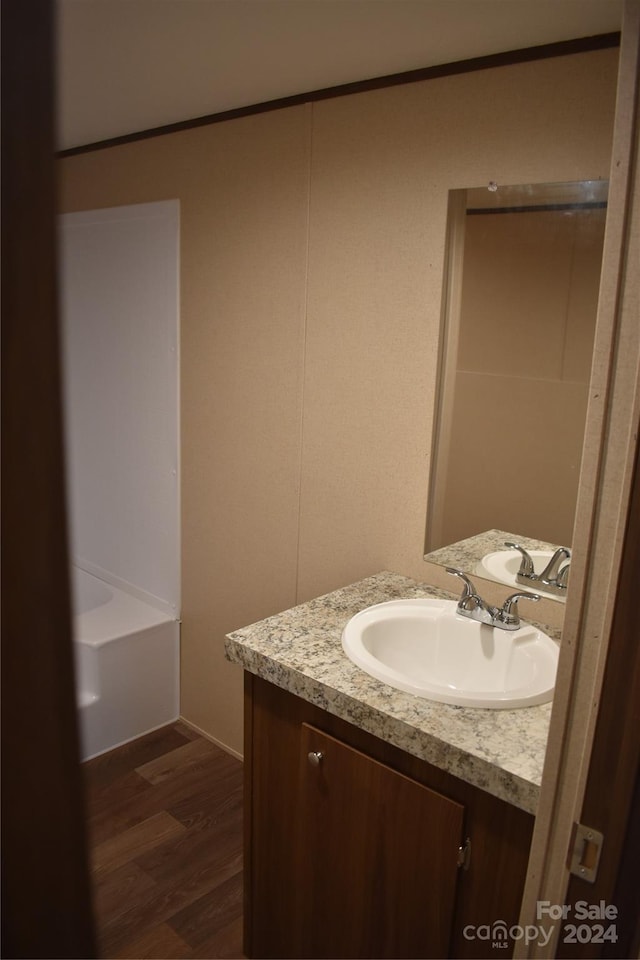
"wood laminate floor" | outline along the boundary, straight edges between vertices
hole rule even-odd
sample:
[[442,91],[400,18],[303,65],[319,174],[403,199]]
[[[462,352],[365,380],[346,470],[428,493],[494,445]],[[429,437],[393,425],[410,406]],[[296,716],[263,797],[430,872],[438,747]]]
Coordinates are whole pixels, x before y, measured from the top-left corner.
[[94,912],[101,957],[131,960],[189,960],[193,958],[242,958],[242,764],[179,721],[83,764],[86,786],[89,841],[93,876]]

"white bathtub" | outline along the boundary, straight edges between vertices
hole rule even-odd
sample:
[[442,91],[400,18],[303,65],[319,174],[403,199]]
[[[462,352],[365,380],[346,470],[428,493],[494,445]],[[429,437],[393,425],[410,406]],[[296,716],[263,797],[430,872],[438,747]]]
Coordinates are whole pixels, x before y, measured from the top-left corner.
[[179,716],[179,622],[140,599],[74,566],[72,578],[72,592],[74,611],[74,641],[82,759],[88,759],[174,720]]

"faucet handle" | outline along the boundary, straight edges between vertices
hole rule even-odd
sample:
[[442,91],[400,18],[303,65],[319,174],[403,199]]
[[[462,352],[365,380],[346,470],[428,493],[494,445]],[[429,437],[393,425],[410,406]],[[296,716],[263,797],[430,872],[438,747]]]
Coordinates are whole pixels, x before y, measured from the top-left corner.
[[476,588],[468,576],[462,571],[456,568],[446,567],[446,572],[461,579],[464,585],[461,601],[477,594]]
[[519,544],[514,542],[504,542],[504,546],[508,548],[514,549],[520,553],[522,558],[521,561],[520,568],[517,575],[532,578],[535,576],[535,571],[533,561],[526,549]]
[[499,613],[500,623],[507,624],[512,629],[516,629],[520,624],[519,610],[517,605],[519,600],[524,599],[536,602],[541,599],[540,595],[533,593],[515,593],[507,597]]
[[541,599],[540,595],[534,593],[530,593],[515,593],[506,598],[502,609],[507,613],[511,613],[514,609],[520,599],[530,600],[536,602]]

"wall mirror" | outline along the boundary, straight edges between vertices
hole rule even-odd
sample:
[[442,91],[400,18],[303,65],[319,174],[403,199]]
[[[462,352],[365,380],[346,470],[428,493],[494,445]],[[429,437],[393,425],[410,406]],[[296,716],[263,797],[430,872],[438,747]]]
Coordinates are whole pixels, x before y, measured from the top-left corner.
[[439,374],[426,541],[427,560],[431,552],[492,530],[551,544],[571,546],[592,359],[609,182],[598,181],[483,187],[450,191]]

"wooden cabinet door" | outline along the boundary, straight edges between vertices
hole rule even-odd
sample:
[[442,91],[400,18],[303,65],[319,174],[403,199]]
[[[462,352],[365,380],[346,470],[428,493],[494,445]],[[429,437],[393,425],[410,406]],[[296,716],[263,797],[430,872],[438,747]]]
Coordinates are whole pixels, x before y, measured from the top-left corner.
[[427,958],[448,956],[457,879],[457,853],[463,841],[464,807],[304,723],[300,740],[299,779],[293,928],[295,957]]

